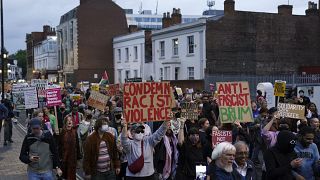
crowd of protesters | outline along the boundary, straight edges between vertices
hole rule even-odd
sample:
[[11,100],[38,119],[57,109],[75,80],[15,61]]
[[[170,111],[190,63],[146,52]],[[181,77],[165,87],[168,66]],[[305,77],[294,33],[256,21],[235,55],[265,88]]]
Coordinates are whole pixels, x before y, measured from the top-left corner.
[[[219,105],[214,93],[196,91],[191,94],[186,93],[179,95],[174,91],[176,106],[172,110],[172,121],[147,123],[127,123],[123,114],[123,104],[121,96],[111,96],[103,112],[87,105],[87,101],[90,96],[90,88],[85,92],[70,87],[64,89],[62,95],[62,103],[55,114],[52,108],[34,109],[32,117],[28,122],[28,133],[23,142],[20,155],[20,160],[28,165],[28,179],[55,179],[54,173],[62,179],[76,180],[76,173],[79,168],[83,169],[85,179],[98,180],[102,179],[153,180],[186,180],[203,179],[234,180],[279,179],[283,180],[300,179],[312,180],[319,178],[320,163],[319,159],[320,135],[318,113],[316,105],[300,91],[300,96],[282,100],[290,103],[306,105],[305,119],[291,119],[279,117],[275,107],[267,107],[266,97],[261,91],[257,91],[257,98],[251,103],[254,122],[244,123],[237,121],[227,124],[221,124],[219,120]],[[198,118],[190,119],[181,116],[180,104],[186,102],[198,103]],[[212,142],[212,132],[221,130],[232,131],[232,142],[223,142],[214,146]],[[6,111],[0,115],[7,116],[8,108],[0,106],[0,111]],[[75,100],[71,98],[69,94],[80,94],[80,99]],[[205,167],[204,176],[199,175],[198,167]],[[8,141],[12,140],[8,137]]]

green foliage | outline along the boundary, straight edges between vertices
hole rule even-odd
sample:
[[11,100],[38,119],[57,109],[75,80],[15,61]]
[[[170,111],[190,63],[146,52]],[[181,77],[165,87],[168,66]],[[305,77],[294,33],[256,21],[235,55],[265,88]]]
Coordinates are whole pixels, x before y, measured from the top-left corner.
[[22,77],[25,77],[26,76],[27,68],[27,61],[26,50],[18,50],[17,52],[9,56],[10,59],[14,59],[18,60],[18,66],[22,68]]

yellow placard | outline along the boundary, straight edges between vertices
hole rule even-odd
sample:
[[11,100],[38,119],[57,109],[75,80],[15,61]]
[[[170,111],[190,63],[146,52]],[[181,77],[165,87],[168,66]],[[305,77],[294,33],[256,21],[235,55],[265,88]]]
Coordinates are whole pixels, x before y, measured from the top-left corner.
[[284,81],[276,81],[274,85],[274,96],[283,97],[285,96],[286,84],[286,82]]
[[99,84],[92,84],[91,86],[91,90],[94,91],[99,91]]

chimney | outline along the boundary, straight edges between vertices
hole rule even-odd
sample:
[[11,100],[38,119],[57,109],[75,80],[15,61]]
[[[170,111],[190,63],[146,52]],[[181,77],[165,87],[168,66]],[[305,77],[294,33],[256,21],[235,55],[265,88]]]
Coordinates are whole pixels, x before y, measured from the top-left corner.
[[166,28],[171,26],[172,22],[172,20],[170,16],[170,14],[168,11],[167,13],[163,13],[162,24],[162,28]]
[[51,31],[51,27],[48,25],[44,25],[43,28],[43,33],[49,34]]
[[293,7],[292,5],[279,5],[278,8],[278,14],[281,15],[292,15],[292,11]]
[[224,14],[227,15],[232,15],[235,11],[235,4],[234,0],[225,0],[224,3]]
[[80,0],[80,5],[85,3],[89,0]]
[[305,12],[307,16],[314,16],[318,15],[318,13],[317,4],[313,2],[309,1],[308,4],[308,8]]
[[171,18],[172,19],[172,23],[171,25],[181,24],[182,22],[182,18],[181,11],[178,7],[178,9],[173,8],[173,12]]
[[129,33],[137,32],[139,30],[137,25],[129,25]]

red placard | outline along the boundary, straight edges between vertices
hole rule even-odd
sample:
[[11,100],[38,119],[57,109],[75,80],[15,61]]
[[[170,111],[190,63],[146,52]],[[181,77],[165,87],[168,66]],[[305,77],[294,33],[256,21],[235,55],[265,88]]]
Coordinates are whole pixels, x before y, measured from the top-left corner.
[[112,84],[110,85],[109,86],[107,93],[108,96],[119,96],[120,94],[120,87],[121,89],[120,84]]
[[173,101],[172,100],[170,82],[145,82],[143,83],[128,83],[124,84],[123,89],[123,96],[124,114],[127,122],[140,122],[157,121],[161,121],[170,120],[171,109]]
[[222,131],[218,130],[220,131],[212,131],[212,142],[214,146],[222,142],[228,142],[232,143],[232,131]]
[[50,107],[54,106],[58,106],[62,104],[61,93],[60,94],[61,88],[53,88],[51,89],[47,89],[46,92],[47,106]]

